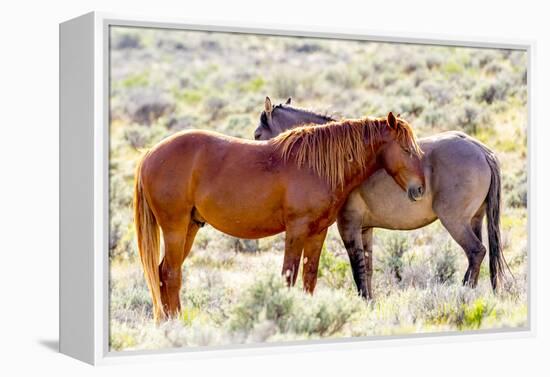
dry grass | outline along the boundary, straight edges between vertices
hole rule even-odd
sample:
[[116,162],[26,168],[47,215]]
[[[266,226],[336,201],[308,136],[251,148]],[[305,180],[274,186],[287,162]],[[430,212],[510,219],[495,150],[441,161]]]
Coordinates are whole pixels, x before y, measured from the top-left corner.
[[[526,131],[527,123],[526,56],[523,52],[307,39],[156,30],[114,28],[112,60],[110,194],[111,219],[110,250],[111,260],[110,343],[113,350],[150,349],[324,338],[507,328],[527,325],[527,290]],[[375,231],[375,301],[368,304],[356,297],[346,253],[334,227],[330,229],[321,260],[318,287],[313,297],[303,293],[300,288],[286,289],[279,276],[284,249],[283,234],[253,242],[243,242],[224,235],[207,226],[199,232],[191,254],[184,266],[181,317],[157,327],[152,322],[151,304],[137,255],[131,212],[133,173],[140,150],[179,130],[191,128],[209,129],[235,136],[252,138],[266,94],[283,100],[292,95],[299,106],[339,113],[345,117],[384,116],[390,111],[403,114],[420,137],[447,130],[463,130],[489,145],[498,155],[503,167],[503,201],[502,229],[505,254],[517,280],[508,280],[496,296],[490,291],[487,260],[482,267],[479,287],[473,290],[460,285],[467,264],[463,253],[439,223],[413,232]]]

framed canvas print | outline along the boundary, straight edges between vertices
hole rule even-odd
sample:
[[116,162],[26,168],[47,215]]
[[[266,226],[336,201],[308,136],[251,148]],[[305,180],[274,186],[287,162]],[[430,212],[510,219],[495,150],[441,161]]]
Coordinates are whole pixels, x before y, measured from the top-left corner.
[[530,90],[532,44],[528,42],[468,40],[343,31],[298,30],[237,25],[208,25],[91,13],[60,25],[60,351],[92,364],[149,358],[278,351],[333,347],[376,346],[377,342],[410,342],[447,340],[462,337],[521,336],[533,333],[530,228],[532,139]]

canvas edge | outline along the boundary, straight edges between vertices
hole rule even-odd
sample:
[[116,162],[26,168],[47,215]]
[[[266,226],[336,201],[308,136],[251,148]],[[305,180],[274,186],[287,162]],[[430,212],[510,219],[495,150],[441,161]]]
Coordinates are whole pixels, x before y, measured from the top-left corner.
[[97,276],[93,267],[94,243],[93,227],[94,181],[93,161],[94,149],[94,106],[93,89],[94,83],[93,14],[89,13],[59,25],[59,172],[59,348],[60,352],[88,363],[94,363],[94,316],[93,312],[95,305],[93,298],[95,280]]
[[[94,24],[94,153],[94,288],[94,349],[93,364],[111,364],[165,360],[199,359],[214,357],[250,356],[277,353],[303,352],[408,345],[534,337],[536,333],[535,302],[535,271],[532,267],[536,258],[533,218],[535,207],[531,205],[536,199],[534,180],[534,133],[533,118],[534,110],[533,89],[535,41],[431,34],[380,32],[365,30],[287,25],[271,25],[235,22],[196,20],[134,16],[100,12],[93,12]],[[482,48],[500,48],[526,50],[528,57],[528,183],[529,289],[528,307],[529,319],[527,327],[513,330],[463,333],[419,334],[406,336],[327,340],[255,345],[233,346],[193,350],[175,349],[146,352],[110,352],[108,344],[109,329],[108,318],[108,252],[108,241],[108,108],[108,80],[106,73],[108,69],[108,27],[114,26],[151,27],[276,35],[363,40],[438,45],[447,45]]]

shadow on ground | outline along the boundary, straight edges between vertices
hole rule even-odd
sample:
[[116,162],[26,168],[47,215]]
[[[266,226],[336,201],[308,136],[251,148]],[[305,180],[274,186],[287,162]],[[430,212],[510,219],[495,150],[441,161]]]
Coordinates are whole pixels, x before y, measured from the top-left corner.
[[48,349],[53,352],[59,352],[59,342],[56,338],[56,340],[39,340],[38,343],[42,346]]

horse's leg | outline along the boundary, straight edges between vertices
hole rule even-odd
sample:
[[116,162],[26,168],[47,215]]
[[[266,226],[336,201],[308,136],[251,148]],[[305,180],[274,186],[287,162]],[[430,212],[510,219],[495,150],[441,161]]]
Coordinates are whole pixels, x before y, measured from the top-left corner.
[[368,299],[372,300],[374,298],[372,286],[373,266],[373,228],[368,227],[362,229],[362,239],[363,247],[365,251],[366,265],[366,282],[368,295]]
[[[180,309],[180,304],[179,293],[181,288],[182,278],[182,265],[191,248],[194,237],[196,233],[190,223],[190,212],[175,224],[171,224],[162,228],[165,248],[165,255],[159,267],[161,286],[161,299],[165,312],[168,317],[176,317]],[[186,242],[189,238],[190,242]]]
[[[482,206],[479,210],[470,221],[471,227],[477,239],[483,245],[482,233],[482,229],[483,219],[485,212],[485,206]],[[467,284],[473,287],[477,285],[479,274],[480,269],[486,249],[483,246],[483,251],[482,255],[474,255],[472,259],[474,262],[472,267],[475,272],[474,276],[475,280],[468,279],[469,276],[465,276],[463,280],[463,284],[466,285]],[[468,257],[469,264],[473,264]]]
[[304,290],[309,293],[312,294],[316,286],[318,270],[319,261],[322,248],[328,230],[326,229],[318,234],[307,238],[304,245],[303,268],[303,282]]
[[485,212],[485,205],[483,205],[474,216],[471,221],[472,230],[473,230],[477,238],[481,241],[483,241],[482,238],[482,228],[483,220]]
[[[448,219],[444,217],[440,217],[440,220],[453,238],[463,249],[468,259],[469,266],[463,279],[463,284],[475,287],[477,284],[481,264],[486,253],[486,250],[480,239],[477,235],[472,226],[470,219],[466,220]],[[481,233],[480,228],[478,233]]]
[[367,275],[367,266],[365,254],[363,247],[362,228],[363,213],[353,205],[346,204],[338,214],[337,224],[339,232],[349,257],[352,270],[353,277],[359,293],[363,298],[368,298]]
[[288,286],[294,286],[298,275],[299,265],[305,241],[305,233],[302,229],[298,229],[294,227],[290,227],[286,229],[285,244],[285,252],[282,273],[286,280]]

